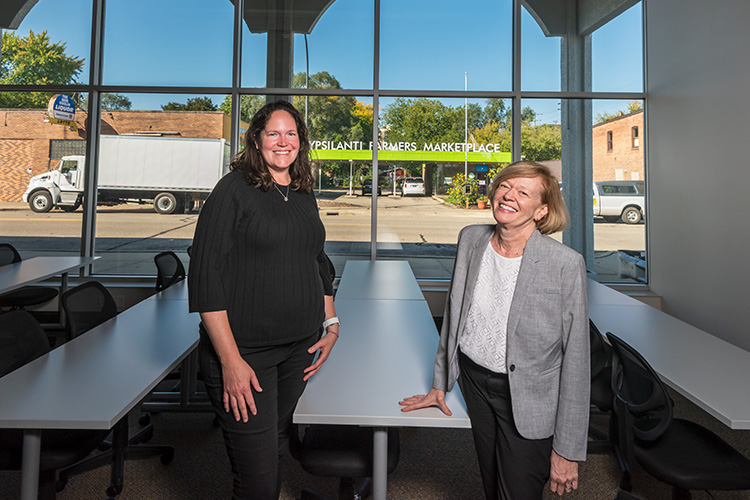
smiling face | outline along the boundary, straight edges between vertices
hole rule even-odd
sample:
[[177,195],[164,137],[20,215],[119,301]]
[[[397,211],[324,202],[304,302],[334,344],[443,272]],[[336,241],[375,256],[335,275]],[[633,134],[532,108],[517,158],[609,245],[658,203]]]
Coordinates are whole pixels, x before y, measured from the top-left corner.
[[493,215],[498,224],[508,228],[529,228],[536,226],[536,222],[546,215],[548,211],[548,206],[542,202],[542,194],[544,190],[544,185],[542,179],[537,177],[517,177],[508,179],[500,183],[492,201]]
[[289,168],[298,156],[300,144],[296,124],[291,114],[282,110],[278,110],[272,113],[258,139],[256,145],[260,151],[272,176],[277,183],[287,184],[289,180]]

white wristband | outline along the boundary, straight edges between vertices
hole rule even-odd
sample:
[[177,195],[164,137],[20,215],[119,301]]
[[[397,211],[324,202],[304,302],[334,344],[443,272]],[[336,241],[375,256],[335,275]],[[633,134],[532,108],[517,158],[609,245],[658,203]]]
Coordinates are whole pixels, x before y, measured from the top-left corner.
[[325,320],[322,325],[323,329],[325,329],[329,326],[333,325],[334,324],[340,324],[340,322],[339,318],[334,316]]

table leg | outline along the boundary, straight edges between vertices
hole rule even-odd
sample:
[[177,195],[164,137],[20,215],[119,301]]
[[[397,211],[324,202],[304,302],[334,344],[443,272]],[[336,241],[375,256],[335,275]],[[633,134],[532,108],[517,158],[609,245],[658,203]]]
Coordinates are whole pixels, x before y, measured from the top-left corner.
[[383,427],[378,427],[373,429],[373,500],[386,500],[387,488],[387,481],[388,441],[388,435],[387,428]]
[[28,429],[24,431],[22,461],[21,500],[37,500],[38,494],[40,467],[41,441],[41,430],[35,429]]

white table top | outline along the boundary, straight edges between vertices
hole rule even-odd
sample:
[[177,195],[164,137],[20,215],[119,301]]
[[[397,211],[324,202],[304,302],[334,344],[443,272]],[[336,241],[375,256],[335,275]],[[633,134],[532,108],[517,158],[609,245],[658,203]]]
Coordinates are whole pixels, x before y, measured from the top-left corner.
[[40,256],[31,258],[20,262],[0,267],[0,293],[5,293],[48,278],[71,271],[91,263],[100,257],[51,256]]
[[439,338],[438,333],[427,304],[425,300],[365,300],[341,298],[337,294],[336,311],[342,322],[341,337],[323,368],[310,380],[294,414],[294,422],[304,424],[331,424],[373,426],[468,428],[470,424],[458,386],[447,395],[446,402],[453,413],[453,417],[447,417],[437,408],[422,409],[406,413],[401,412],[397,401],[415,394],[424,394],[431,388],[433,364]]
[[421,290],[407,261],[347,261],[336,295],[336,299],[366,299],[371,300],[390,299],[413,300],[425,300]]
[[726,425],[733,429],[750,429],[750,352],[733,345],[645,304],[624,305],[590,303],[589,315],[602,333],[612,332],[640,352],[667,384]]
[[53,350],[49,353],[5,376],[0,379],[0,428],[109,429],[155,387],[160,380],[177,366],[180,362],[198,343],[198,314],[188,314],[186,301],[171,300],[148,300],[143,301],[96,328]]

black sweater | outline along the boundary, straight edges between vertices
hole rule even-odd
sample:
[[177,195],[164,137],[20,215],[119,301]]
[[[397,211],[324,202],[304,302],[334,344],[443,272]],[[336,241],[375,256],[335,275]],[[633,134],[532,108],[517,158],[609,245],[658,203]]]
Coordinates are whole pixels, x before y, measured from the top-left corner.
[[[188,276],[190,312],[227,311],[231,329],[239,347],[255,347],[293,342],[307,337],[320,330],[324,315],[324,295],[333,295],[331,279],[324,250],[325,232],[313,193],[289,192],[287,203],[275,188],[266,192],[248,184],[240,172],[230,172],[219,181],[202,208],[196,227]],[[286,194],[286,187],[280,189]]]

